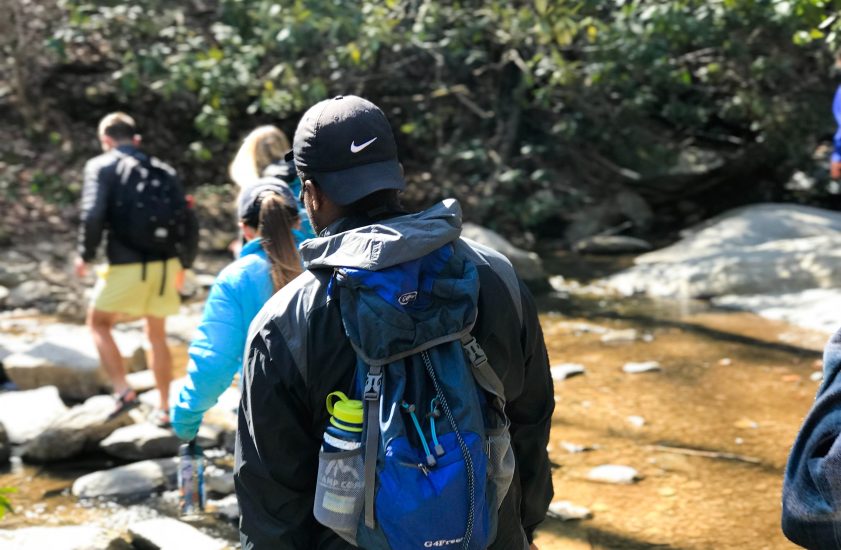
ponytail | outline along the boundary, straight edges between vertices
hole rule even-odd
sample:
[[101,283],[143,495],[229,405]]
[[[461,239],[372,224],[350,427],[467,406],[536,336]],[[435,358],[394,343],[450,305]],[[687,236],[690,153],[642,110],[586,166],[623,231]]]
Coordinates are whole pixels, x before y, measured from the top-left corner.
[[287,205],[279,195],[273,194],[268,194],[262,198],[259,213],[259,232],[262,239],[261,244],[269,259],[271,266],[271,275],[275,291],[279,290],[302,272],[301,262],[292,233],[292,228],[298,219],[297,211],[292,205]]

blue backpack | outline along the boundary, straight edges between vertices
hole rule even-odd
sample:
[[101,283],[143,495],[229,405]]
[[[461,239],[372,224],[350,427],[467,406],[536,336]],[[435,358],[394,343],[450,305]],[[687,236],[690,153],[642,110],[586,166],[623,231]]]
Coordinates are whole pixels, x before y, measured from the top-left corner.
[[457,549],[485,550],[496,537],[497,513],[513,477],[514,463],[502,384],[471,332],[477,317],[479,282],[475,264],[455,254],[451,243],[419,259],[377,271],[353,268],[336,268],[330,284],[329,294],[338,299],[345,331],[357,355],[357,386],[365,408],[361,448],[353,450],[320,454],[314,517],[353,545],[370,550]]

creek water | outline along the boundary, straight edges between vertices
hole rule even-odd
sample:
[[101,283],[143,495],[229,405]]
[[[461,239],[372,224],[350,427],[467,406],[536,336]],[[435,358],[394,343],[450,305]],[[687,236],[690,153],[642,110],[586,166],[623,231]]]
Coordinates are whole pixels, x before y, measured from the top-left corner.
[[[779,530],[781,480],[787,452],[819,384],[809,377],[820,368],[820,349],[827,335],[797,329],[749,314],[711,310],[701,303],[544,297],[540,299],[542,326],[552,364],[575,363],[585,366],[585,374],[554,383],[556,402],[549,453],[553,466],[554,500],[567,500],[593,511],[590,519],[571,521],[547,519],[539,529],[536,541],[541,549],[706,549],[737,548],[762,549],[792,548]],[[158,496],[127,506],[100,501],[79,503],[68,493],[74,479],[84,473],[116,465],[104,456],[90,456],[80,460],[48,467],[25,465],[16,460],[0,474],[0,485],[19,488],[11,497],[16,512],[0,520],[0,528],[95,523],[119,530],[137,520],[161,514],[174,514],[172,498]],[[593,466],[617,464],[634,467],[643,478],[629,486],[589,482],[585,476]],[[202,528],[237,545],[233,525],[220,521],[203,524]],[[621,371],[626,362],[659,361],[662,370],[632,375]],[[603,343],[606,331],[636,329],[638,338],[626,343]],[[564,449],[563,441],[596,448],[587,452],[571,453]],[[631,416],[642,417],[644,424],[628,422]]]

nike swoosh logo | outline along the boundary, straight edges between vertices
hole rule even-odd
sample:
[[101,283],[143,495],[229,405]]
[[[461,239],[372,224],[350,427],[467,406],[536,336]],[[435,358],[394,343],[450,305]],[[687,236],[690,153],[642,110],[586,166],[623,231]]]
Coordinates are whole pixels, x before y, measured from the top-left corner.
[[383,402],[381,399],[380,404],[380,412],[379,410],[380,418],[380,430],[383,434],[389,429],[393,418],[396,406],[396,403],[392,403],[391,410],[388,418],[386,422],[382,421],[383,412],[382,410]]
[[350,146],[350,151],[355,154],[360,152],[375,141],[376,141],[377,137],[375,137],[370,140],[357,146],[354,139]]

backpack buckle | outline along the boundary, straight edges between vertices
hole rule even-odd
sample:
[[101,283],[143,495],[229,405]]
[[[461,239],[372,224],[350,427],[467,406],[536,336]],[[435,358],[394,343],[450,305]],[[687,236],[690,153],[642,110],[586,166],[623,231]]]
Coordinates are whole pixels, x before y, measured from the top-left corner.
[[487,357],[484,351],[478,343],[475,338],[471,336],[468,340],[463,340],[463,347],[468,356],[468,358],[473,366],[477,368],[483,364],[488,362]]
[[382,373],[382,367],[379,366],[375,367],[371,367],[366,377],[365,386],[363,392],[364,400],[369,401],[374,401],[380,398],[379,397],[381,392],[383,374]]

